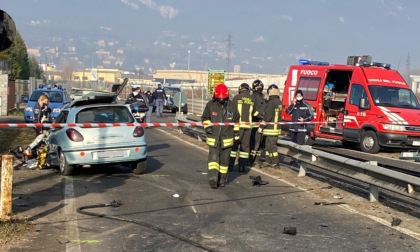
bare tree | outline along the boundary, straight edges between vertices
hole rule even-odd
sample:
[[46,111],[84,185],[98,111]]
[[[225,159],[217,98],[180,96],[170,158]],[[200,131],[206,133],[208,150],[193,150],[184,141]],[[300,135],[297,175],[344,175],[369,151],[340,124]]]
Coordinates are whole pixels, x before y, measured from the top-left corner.
[[66,81],[67,82],[71,82],[72,78],[72,77],[73,72],[77,69],[77,63],[75,60],[71,59],[65,59],[64,64],[63,62],[62,73],[62,79]]

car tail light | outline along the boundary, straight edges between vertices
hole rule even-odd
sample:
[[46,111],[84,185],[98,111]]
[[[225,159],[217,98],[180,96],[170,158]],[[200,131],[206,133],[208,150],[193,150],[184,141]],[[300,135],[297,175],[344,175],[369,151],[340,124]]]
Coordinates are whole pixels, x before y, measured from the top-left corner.
[[80,142],[84,140],[83,136],[76,130],[72,128],[68,129],[67,128],[66,133],[67,137],[72,141],[76,142]]
[[136,137],[142,137],[144,135],[144,131],[143,127],[139,126],[138,126],[134,129],[133,134],[133,136]]

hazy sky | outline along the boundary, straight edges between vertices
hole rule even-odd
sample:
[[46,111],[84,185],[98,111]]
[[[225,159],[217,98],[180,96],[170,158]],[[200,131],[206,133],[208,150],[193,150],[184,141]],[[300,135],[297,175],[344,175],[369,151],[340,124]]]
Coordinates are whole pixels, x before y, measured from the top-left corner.
[[[85,37],[98,33],[111,34],[131,40],[135,43],[152,43],[161,40],[166,36],[176,36],[192,40],[217,40],[225,44],[230,31],[232,35],[232,64],[248,65],[259,68],[261,72],[284,72],[290,64],[296,63],[298,58],[307,58],[334,63],[345,63],[347,55],[372,55],[374,61],[391,63],[392,68],[398,69],[404,74],[407,69],[407,55],[410,55],[410,70],[420,69],[420,36],[419,31],[420,17],[420,0],[176,0],[0,0],[0,8],[9,13],[13,18],[24,39],[37,27],[41,27],[53,34],[57,32],[72,32],[77,37]],[[191,49],[191,68],[200,56],[200,52],[195,50],[197,46],[197,42],[185,45],[185,53]],[[28,46],[38,46],[40,39],[35,42],[25,40]],[[226,63],[221,59],[220,67]]]

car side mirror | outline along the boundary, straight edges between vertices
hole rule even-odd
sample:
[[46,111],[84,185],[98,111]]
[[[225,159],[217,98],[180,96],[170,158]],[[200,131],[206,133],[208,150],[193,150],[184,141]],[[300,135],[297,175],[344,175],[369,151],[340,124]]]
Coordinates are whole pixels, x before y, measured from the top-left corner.
[[366,109],[370,109],[370,106],[365,98],[361,98],[359,104],[359,108]]

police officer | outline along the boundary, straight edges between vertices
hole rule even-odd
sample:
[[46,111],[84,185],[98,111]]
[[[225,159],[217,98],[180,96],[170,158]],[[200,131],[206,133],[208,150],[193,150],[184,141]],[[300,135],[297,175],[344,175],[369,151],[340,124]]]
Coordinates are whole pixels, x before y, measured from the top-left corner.
[[153,95],[156,103],[156,111],[157,117],[162,117],[163,110],[163,106],[166,100],[166,94],[161,84],[158,84],[158,88],[154,91]]
[[154,99],[152,92],[149,90],[148,90],[144,93],[147,99],[148,105],[148,110],[146,116],[146,123],[150,123],[151,121],[151,117],[153,109],[153,105]]
[[[34,113],[34,123],[51,123],[51,118],[50,113],[51,115],[51,108],[47,105],[49,105],[49,97],[45,94],[41,94],[38,99],[38,101],[35,105],[33,109]],[[43,130],[48,130],[48,128],[42,127],[37,127],[35,128],[36,134],[37,136],[43,133]]]
[[239,87],[239,92],[233,99],[234,105],[239,112],[240,116],[239,121],[239,125],[235,125],[234,129],[235,137],[235,143],[233,147],[230,155],[229,170],[233,172],[233,168],[236,158],[237,152],[239,146],[239,172],[246,172],[246,168],[249,164],[250,147],[251,129],[252,116],[255,112],[254,107],[254,100],[250,92],[250,86],[246,83],[242,83]]
[[264,136],[265,142],[265,156],[267,165],[273,167],[277,167],[279,164],[279,160],[277,148],[277,144],[278,136],[281,132],[280,125],[277,123],[280,122],[282,106],[278,87],[275,85],[271,85],[267,92],[268,92],[268,100],[265,106],[263,120],[258,130]]
[[291,138],[292,142],[296,143],[300,145],[304,145],[307,132],[307,124],[303,122],[308,122],[314,119],[314,114],[310,105],[304,101],[303,93],[302,90],[297,90],[295,98],[290,106],[286,108],[286,113],[293,116],[291,120],[295,123],[290,125],[289,132],[290,130]]
[[229,101],[229,91],[226,85],[221,83],[215,87],[214,92],[213,99],[207,103],[202,115],[201,119],[203,123],[206,134],[206,142],[209,147],[208,162],[208,179],[210,187],[214,189],[219,188],[217,186],[224,187],[227,181],[227,176],[230,152],[234,142],[234,134],[232,125],[216,126],[207,125],[205,124],[216,122],[235,122],[240,118],[232,102]]
[[143,94],[142,95],[140,85],[135,84],[135,85],[132,86],[132,93],[130,93],[126,100],[125,104],[131,104],[137,102],[140,104],[144,104],[143,105],[148,107],[148,101],[147,97]]
[[[263,117],[264,108],[265,102],[263,91],[264,85],[262,81],[257,79],[252,82],[252,95],[255,102],[254,107],[255,105],[255,111],[252,117],[252,122],[261,122]],[[258,131],[259,125],[253,123],[251,132],[250,143],[250,148],[251,152],[249,165],[250,163],[251,167],[258,154],[259,149],[262,136]]]

